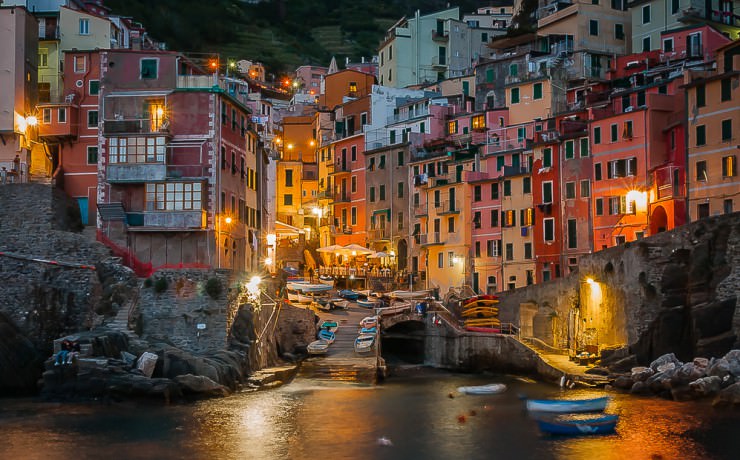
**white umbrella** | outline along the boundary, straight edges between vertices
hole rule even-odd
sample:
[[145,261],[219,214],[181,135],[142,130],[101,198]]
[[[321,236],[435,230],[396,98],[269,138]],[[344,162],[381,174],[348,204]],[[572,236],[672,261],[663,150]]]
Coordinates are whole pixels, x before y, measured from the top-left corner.
[[338,251],[344,248],[343,246],[339,245],[330,245],[330,246],[319,248],[317,250],[318,252],[322,252],[333,253]]
[[374,254],[367,256],[370,258],[382,258],[390,256],[386,253],[381,251]]
[[343,249],[350,252],[354,252],[358,255],[365,255],[374,253],[374,251],[356,244],[352,244],[345,246]]

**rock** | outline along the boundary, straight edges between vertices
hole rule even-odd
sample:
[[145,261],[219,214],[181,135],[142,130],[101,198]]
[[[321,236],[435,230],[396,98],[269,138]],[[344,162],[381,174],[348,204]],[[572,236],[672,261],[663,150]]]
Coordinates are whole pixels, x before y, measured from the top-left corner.
[[677,368],[672,381],[673,386],[680,386],[687,385],[691,382],[705,376],[705,369],[697,367],[692,363],[686,363],[681,366]]
[[[663,372],[670,369],[680,366],[683,364],[677,359],[674,353],[669,353],[659,357],[650,364],[650,368],[658,372]],[[663,367],[663,370],[658,368]],[[671,363],[674,366],[670,366]]]
[[137,362],[137,368],[147,377],[152,377],[157,361],[158,357],[155,353],[144,352],[139,358]]
[[687,401],[691,400],[696,399],[696,395],[688,385],[683,385],[670,389],[671,396],[674,401]]
[[652,392],[657,393],[661,393],[666,390],[670,390],[672,388],[671,381],[676,371],[674,367],[674,369],[670,369],[663,372],[659,372],[648,378],[645,382]]
[[207,377],[188,374],[186,375],[179,375],[174,379],[182,388],[183,394],[197,395],[207,397],[224,397],[231,393],[226,387],[215,382]]
[[648,367],[635,367],[631,369],[631,377],[633,381],[645,381],[655,373],[652,368]]
[[631,395],[632,394],[639,395],[646,395],[651,393],[650,389],[645,382],[639,381],[633,384],[630,390]]
[[728,376],[730,376],[730,365],[729,361],[724,358],[719,358],[721,359],[711,360],[706,370],[706,374],[709,376],[717,376],[723,379]]
[[700,357],[695,357],[693,361],[694,366],[698,368],[703,368],[705,371],[708,366],[710,361],[706,358]]
[[637,360],[635,355],[630,355],[630,356],[618,360],[608,365],[602,360],[602,364],[606,365],[611,371],[616,372],[627,372],[633,367],[637,365]]
[[136,355],[130,353],[122,350],[121,355],[121,360],[125,363],[130,366],[133,366],[137,359]]
[[730,351],[723,357],[729,364],[729,371],[733,376],[736,380],[740,377],[740,350],[735,349]]
[[722,390],[719,393],[712,403],[713,406],[736,406],[740,405],[740,382],[733,384]]
[[16,328],[10,320],[0,313],[0,361],[0,394],[7,396],[11,394],[22,394],[31,393],[35,390],[37,381],[43,369],[44,358],[36,349],[31,341]]
[[709,376],[700,378],[688,384],[694,393],[704,396],[709,396],[717,393],[721,390],[722,378],[715,376]]
[[592,367],[594,368],[587,369],[584,374],[607,376],[609,375],[609,370],[605,368],[601,367]]
[[628,376],[619,376],[614,380],[613,385],[614,387],[619,389],[628,390],[633,387],[635,382]]

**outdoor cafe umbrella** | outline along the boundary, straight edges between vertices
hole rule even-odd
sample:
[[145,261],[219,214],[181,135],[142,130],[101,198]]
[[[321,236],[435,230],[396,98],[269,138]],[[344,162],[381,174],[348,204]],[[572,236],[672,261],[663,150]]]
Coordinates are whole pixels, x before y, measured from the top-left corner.
[[319,252],[334,253],[344,248],[343,246],[339,245],[330,245],[330,246],[319,248],[315,251]]
[[379,252],[377,252],[368,256],[368,258],[383,258],[388,257],[390,256],[386,253],[381,251]]
[[367,255],[372,254],[375,252],[357,244],[351,244],[346,246],[339,252],[352,253],[356,253],[353,255]]

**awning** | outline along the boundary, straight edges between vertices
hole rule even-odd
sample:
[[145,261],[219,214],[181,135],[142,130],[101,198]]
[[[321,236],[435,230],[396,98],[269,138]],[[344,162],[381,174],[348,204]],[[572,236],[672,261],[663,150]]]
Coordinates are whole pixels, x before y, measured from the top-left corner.
[[391,213],[390,209],[386,208],[384,209],[382,209],[374,210],[372,214],[375,215],[386,213],[387,218],[389,221],[391,217]]
[[276,233],[284,235],[287,234],[301,234],[305,233],[305,231],[296,227],[290,225],[279,221],[275,221],[275,229]]

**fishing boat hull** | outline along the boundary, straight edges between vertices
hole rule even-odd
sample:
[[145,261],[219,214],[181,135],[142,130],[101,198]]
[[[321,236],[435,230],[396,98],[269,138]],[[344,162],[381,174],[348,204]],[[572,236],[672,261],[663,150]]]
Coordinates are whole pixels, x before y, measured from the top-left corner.
[[344,299],[354,301],[360,298],[360,294],[355,291],[349,290],[341,290],[343,291],[339,291],[338,296]]
[[327,341],[329,344],[333,343],[335,339],[335,333],[329,330],[320,330],[318,334],[318,339],[322,339]]
[[407,300],[421,300],[429,298],[431,295],[429,290],[413,291],[397,290],[389,293],[389,297]]
[[458,392],[466,394],[475,395],[498,394],[505,392],[507,388],[505,384],[496,383],[492,384],[476,386],[462,386],[457,388]]
[[327,353],[330,344],[327,340],[319,339],[312,342],[307,346],[308,353],[314,355],[323,354]]
[[599,412],[604,411],[609,400],[609,397],[601,397],[597,398],[576,400],[526,400],[527,409],[531,412],[575,413],[584,412]]
[[364,317],[360,322],[360,327],[364,328],[368,328],[377,327],[378,321],[376,317]]
[[543,433],[555,435],[582,435],[605,434],[614,433],[618,420],[618,415],[601,415],[601,416],[582,419],[570,419],[561,417],[557,417],[553,419],[536,419],[540,429]]
[[466,326],[468,327],[464,328],[468,331],[472,332],[485,333],[501,333],[501,328],[491,327]]
[[372,352],[374,348],[375,340],[375,335],[371,334],[363,334],[358,336],[355,340],[354,347],[354,351],[359,354],[363,354]]
[[370,300],[365,300],[359,299],[355,302],[360,306],[366,308],[374,308],[379,305],[379,302]]
[[338,327],[338,323],[335,321],[327,321],[329,320],[322,322],[320,329],[324,330],[328,330],[335,333]]

